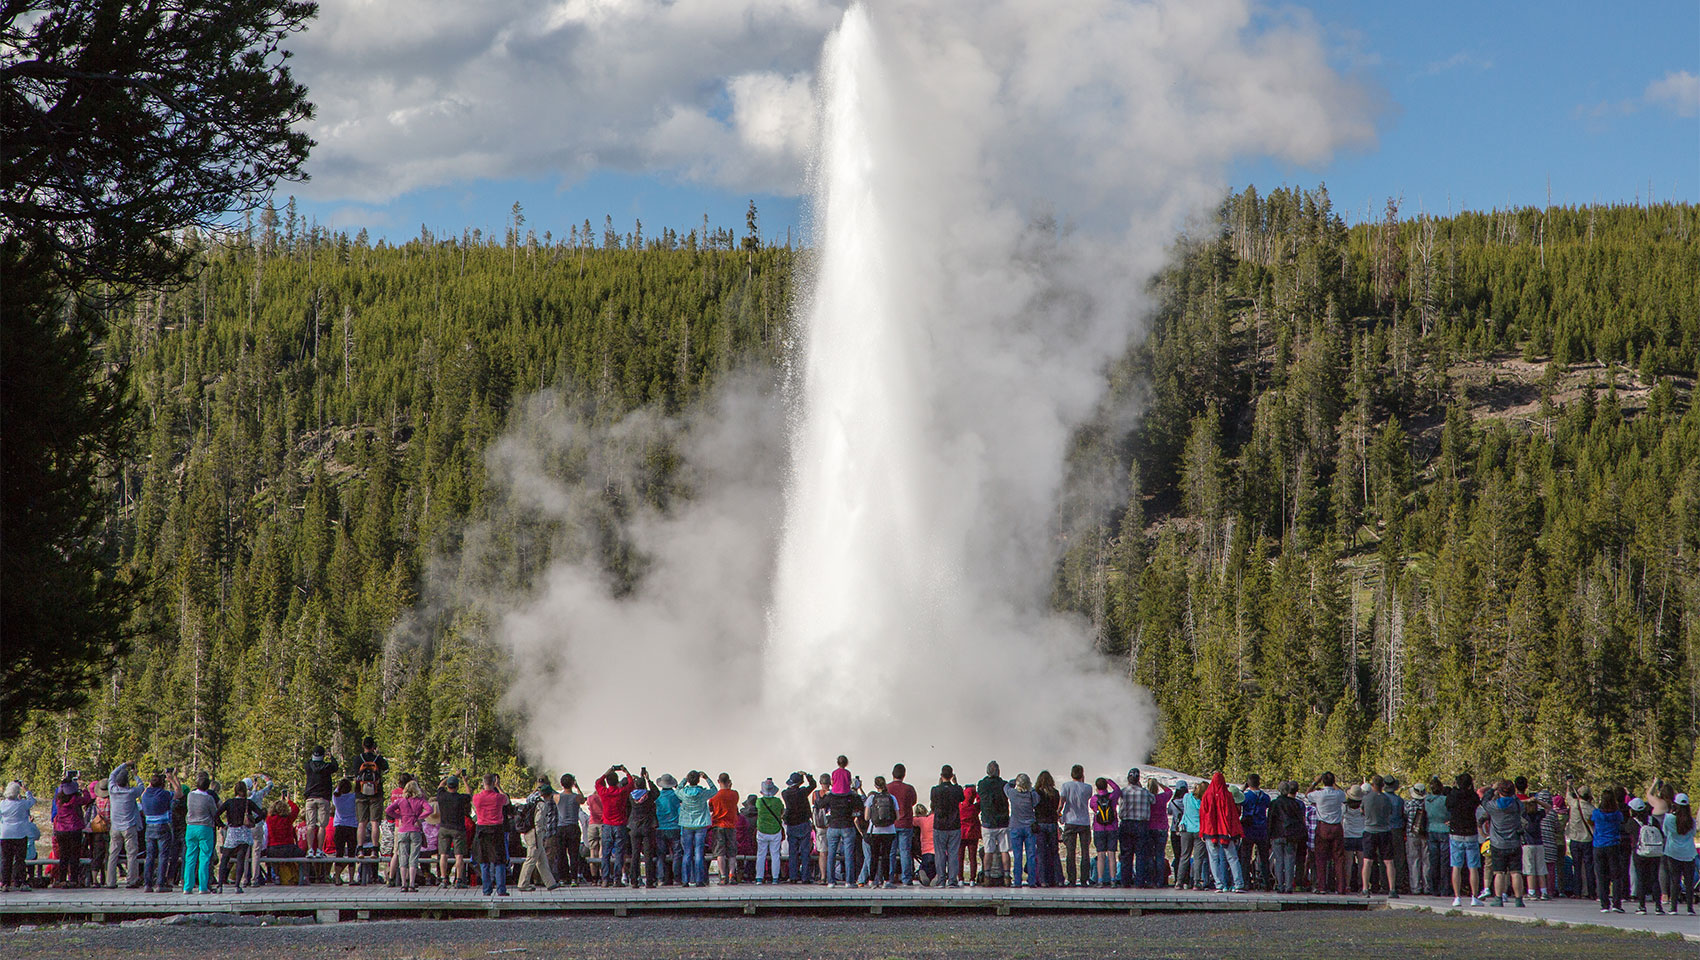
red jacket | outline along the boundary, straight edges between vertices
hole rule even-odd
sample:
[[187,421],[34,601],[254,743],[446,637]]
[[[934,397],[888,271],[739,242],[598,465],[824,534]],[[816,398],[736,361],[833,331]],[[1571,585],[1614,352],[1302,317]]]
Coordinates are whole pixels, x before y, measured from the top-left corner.
[[1243,833],[1239,810],[1229,791],[1222,773],[1218,770],[1213,776],[1200,802],[1200,836],[1207,840],[1230,840],[1240,838]]
[[602,823],[611,826],[626,825],[628,821],[629,799],[632,788],[632,779],[628,776],[616,786],[609,786],[605,780],[598,780],[595,791],[602,801]]

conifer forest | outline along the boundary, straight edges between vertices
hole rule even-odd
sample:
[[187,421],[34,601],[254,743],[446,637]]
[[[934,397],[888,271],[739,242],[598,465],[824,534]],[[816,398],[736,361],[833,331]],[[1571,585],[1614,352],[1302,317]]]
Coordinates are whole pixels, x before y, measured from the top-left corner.
[[[1349,226],[1323,188],[1230,195],[1210,223],[1177,238],[1125,355],[1107,371],[1103,415],[1079,430],[1057,519],[1053,602],[1090,622],[1101,653],[1152,694],[1163,721],[1150,761],[1172,769],[1308,779],[1320,771],[1602,777],[1691,781],[1700,759],[1700,347],[1700,209],[1688,204],[1535,207],[1434,217],[1389,203],[1381,219]],[[344,754],[369,730],[404,770],[528,768],[502,699],[509,665],[476,618],[449,619],[422,641],[396,631],[432,567],[489,508],[487,454],[531,395],[553,389],[607,422],[640,407],[686,412],[734,370],[781,371],[807,250],[709,226],[651,236],[604,221],[537,233],[515,205],[504,234],[421,235],[399,245],[304,224],[291,206],[264,212],[248,229],[196,241],[189,279],[130,301],[108,320],[102,359],[129,394],[133,457],[104,472],[104,537],[115,563],[145,585],[122,653],[80,709],[35,713],[1,750],[0,767],[45,784],[69,767],[105,771],[116,758],[210,770],[226,780],[260,770],[293,771],[314,742]]]

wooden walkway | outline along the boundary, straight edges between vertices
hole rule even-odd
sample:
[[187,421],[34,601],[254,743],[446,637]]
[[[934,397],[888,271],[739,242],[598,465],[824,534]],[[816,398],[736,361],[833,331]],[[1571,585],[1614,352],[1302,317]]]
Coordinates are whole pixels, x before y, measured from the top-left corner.
[[1227,894],[1143,890],[960,888],[832,889],[816,886],[738,884],[730,887],[633,889],[589,887],[522,893],[511,887],[509,897],[485,897],[477,890],[425,889],[411,894],[385,887],[293,886],[269,885],[240,894],[184,895],[179,893],[149,894],[136,890],[48,890],[0,895],[0,925],[30,922],[108,921],[190,914],[227,914],[314,917],[319,923],[386,918],[460,918],[583,913],[588,912],[626,916],[641,912],[668,911],[754,915],[776,912],[851,913],[882,915],[889,912],[982,912],[990,914],[1065,911],[1116,912],[1135,917],[1147,912],[1249,912],[1306,909],[1364,910],[1381,904],[1380,898],[1260,894]]

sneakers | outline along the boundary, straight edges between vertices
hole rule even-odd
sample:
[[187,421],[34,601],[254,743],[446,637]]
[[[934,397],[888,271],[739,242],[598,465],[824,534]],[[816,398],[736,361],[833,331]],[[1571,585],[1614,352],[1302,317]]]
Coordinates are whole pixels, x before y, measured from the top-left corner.
[[1452,900],[1452,906],[1455,908],[1463,906],[1461,897],[1455,896]]
[[1387,899],[1400,899],[1400,895],[1397,891],[1393,891],[1387,895]]
[[1486,905],[1485,901],[1479,897],[1472,896],[1469,906],[1474,907],[1485,907]]
[[1505,899],[1502,895],[1497,897],[1494,906],[1498,908],[1503,908],[1505,905]]
[[1519,897],[1514,899],[1514,904],[1516,908],[1525,908],[1525,904],[1524,899]]
[[1643,906],[1639,906],[1636,911],[1636,915],[1647,915],[1647,909]]

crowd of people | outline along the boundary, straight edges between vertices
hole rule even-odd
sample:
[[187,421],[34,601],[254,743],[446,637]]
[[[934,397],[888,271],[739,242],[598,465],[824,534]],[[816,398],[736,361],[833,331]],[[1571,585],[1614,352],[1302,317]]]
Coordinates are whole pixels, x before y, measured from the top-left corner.
[[[507,896],[511,867],[520,890],[594,884],[637,888],[782,883],[858,888],[929,886],[1088,887],[1450,897],[1454,906],[1503,906],[1563,897],[1597,900],[1601,911],[1695,912],[1696,827],[1689,796],[1658,780],[1637,797],[1619,785],[1562,784],[1562,790],[1533,789],[1524,777],[1477,785],[1469,774],[1408,785],[1378,774],[1344,786],[1326,772],[1305,788],[1291,779],[1266,790],[1256,774],[1233,786],[1218,771],[1206,782],[1128,772],[1089,779],[1078,764],[1060,784],[1047,769],[1006,779],[994,760],[978,780],[962,781],[948,764],[922,795],[901,763],[865,784],[844,756],[819,776],[802,770],[741,795],[728,774],[691,770],[682,779],[612,764],[586,790],[570,772],[509,794],[493,772],[472,784],[464,771],[443,776],[433,789],[407,772],[388,785],[389,763],[370,737],[345,767],[318,747],[306,761],[299,791],[259,774],[224,787],[202,772],[186,785],[169,766],[143,785],[129,762],[87,782],[70,770],[49,796],[51,886],[99,885],[206,894],[269,882],[380,883],[402,888],[478,886],[485,895]],[[0,893],[33,891],[30,862],[39,859],[38,800],[23,782],[12,780],[0,802]]]

